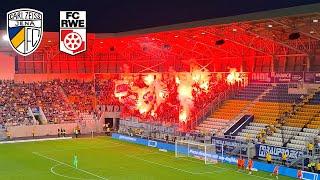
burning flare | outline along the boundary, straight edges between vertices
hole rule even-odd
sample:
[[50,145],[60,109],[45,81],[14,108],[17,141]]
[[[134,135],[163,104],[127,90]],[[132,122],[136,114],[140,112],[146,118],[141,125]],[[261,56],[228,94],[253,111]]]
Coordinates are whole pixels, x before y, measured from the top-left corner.
[[240,73],[236,71],[236,70],[235,68],[231,68],[230,71],[230,72],[227,77],[227,82],[232,85],[236,83],[234,82],[241,82],[242,80],[240,77]]

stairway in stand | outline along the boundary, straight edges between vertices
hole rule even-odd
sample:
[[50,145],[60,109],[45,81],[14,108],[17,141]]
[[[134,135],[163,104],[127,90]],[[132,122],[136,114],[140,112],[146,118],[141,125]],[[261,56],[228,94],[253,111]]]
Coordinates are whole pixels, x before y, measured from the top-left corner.
[[272,90],[273,88],[274,87],[270,86],[266,89],[258,96],[250,103],[245,107],[237,117],[235,117],[233,121],[236,121],[240,119],[243,115],[247,114],[251,114],[250,109],[252,109],[262,98],[264,96]]
[[217,110],[208,118],[204,121],[196,128],[196,132],[200,132],[209,133],[214,131],[218,135],[223,135],[226,130],[243,115],[242,113],[251,108],[252,104],[257,100],[264,94],[272,89],[271,84],[251,84],[239,91],[237,95],[233,99],[224,101],[221,107]]

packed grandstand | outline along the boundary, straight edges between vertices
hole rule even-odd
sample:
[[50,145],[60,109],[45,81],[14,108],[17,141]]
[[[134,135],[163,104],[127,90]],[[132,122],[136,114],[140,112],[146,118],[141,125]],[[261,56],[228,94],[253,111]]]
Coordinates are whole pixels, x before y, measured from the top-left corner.
[[[154,147],[159,143],[175,144],[174,152],[178,154],[179,143],[184,143],[188,146],[207,151],[207,143],[216,145],[212,153],[228,157],[253,159],[257,162],[267,162],[273,164],[262,166],[267,168],[258,170],[272,171],[276,164],[282,164],[285,169],[281,174],[296,178],[296,174],[288,174],[287,169],[303,170],[306,178],[317,178],[320,171],[320,69],[319,48],[320,36],[316,33],[320,28],[318,21],[320,17],[319,12],[310,12],[301,7],[287,10],[275,17],[269,17],[264,13],[253,16],[260,19],[251,20],[241,16],[239,21],[219,19],[215,21],[200,22],[195,26],[188,24],[152,29],[107,35],[103,34],[88,34],[88,51],[79,56],[69,56],[59,51],[53,42],[57,42],[58,33],[45,32],[43,43],[33,56],[23,57],[7,50],[4,45],[1,57],[4,65],[14,66],[11,72],[2,68],[6,73],[0,74],[0,137],[2,141],[8,142],[28,138],[43,138],[55,136],[65,127],[68,135],[78,134],[78,130],[84,134],[105,133],[126,141],[148,140],[146,145]],[[300,34],[296,39],[288,37],[293,33]],[[298,8],[302,14],[293,14]]]

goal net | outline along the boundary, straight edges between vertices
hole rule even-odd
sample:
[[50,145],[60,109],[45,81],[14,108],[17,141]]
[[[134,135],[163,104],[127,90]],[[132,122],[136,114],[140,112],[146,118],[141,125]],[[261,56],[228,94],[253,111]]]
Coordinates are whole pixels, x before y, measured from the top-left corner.
[[176,141],[175,146],[175,157],[177,158],[186,157],[190,157],[202,160],[206,163],[204,164],[216,164],[218,161],[218,155],[216,152],[216,145],[212,144],[208,144],[195,142],[191,141]]

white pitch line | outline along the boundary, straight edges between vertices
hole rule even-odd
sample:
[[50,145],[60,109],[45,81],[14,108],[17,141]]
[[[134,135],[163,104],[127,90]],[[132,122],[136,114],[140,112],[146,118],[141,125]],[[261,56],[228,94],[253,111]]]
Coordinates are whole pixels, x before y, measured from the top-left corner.
[[[136,157],[138,157],[148,155],[158,154],[162,156],[166,156],[171,158],[174,156],[166,154],[159,152],[155,152],[153,153],[149,153],[137,155],[133,155]],[[191,159],[183,158],[173,158],[179,160],[192,162],[194,163],[201,164],[203,165],[204,163],[200,161],[196,161]],[[214,166],[214,168],[221,169],[223,170],[208,172],[202,172],[205,174],[217,172],[224,172],[228,170],[228,169],[222,167],[216,166]]]
[[[194,162],[192,163],[203,164],[201,165],[205,164],[203,162],[190,159],[187,158],[189,157],[182,158],[184,157],[178,158],[177,158],[171,155],[162,153],[160,152],[153,152],[155,153],[150,153],[138,155],[134,155],[137,157],[140,156],[149,155],[156,154],[160,154],[162,156],[166,156],[171,158],[174,157],[174,159],[185,161]],[[214,166],[214,168],[216,168],[224,170],[225,171],[213,171],[216,172],[223,172],[229,170],[229,169],[217,166]]]
[[[264,177],[251,174],[251,175],[248,174],[244,172],[238,171],[234,171],[237,173],[244,174],[249,176],[253,176],[261,179],[265,179],[272,180],[271,178]],[[218,168],[228,171],[232,170],[230,171],[233,172],[233,169],[229,168],[226,168],[215,166],[215,168]],[[191,160],[187,159],[182,159],[184,160],[197,163],[201,163],[202,162],[198,162],[190,159]],[[164,156],[168,156],[170,155],[166,155]]]
[[[177,170],[183,172],[195,175],[208,174],[220,172],[222,171],[203,172],[197,173],[196,173],[189,171],[178,168],[172,167],[173,166],[168,166],[163,164],[152,161],[147,160],[139,158],[140,157],[132,156],[127,156],[130,157],[135,158],[140,160],[143,161],[153,164],[154,164],[165,167]],[[230,168],[216,167],[216,166],[214,167],[219,168],[225,170],[242,174],[249,176],[251,176],[262,179],[273,180],[273,179],[256,175],[250,174],[252,175],[246,174],[248,173],[236,171]],[[192,162],[198,163],[200,162],[192,161],[194,160],[182,159],[185,160]],[[170,155],[166,155],[164,156],[168,156]],[[160,155],[165,155],[163,154],[162,154]]]
[[41,154],[37,152],[31,152],[36,155],[52,161],[59,163],[77,170],[88,174],[96,177],[100,179],[108,180],[107,179],[107,178],[97,175],[82,169],[78,168],[76,168],[70,165],[60,161],[47,156]]
[[69,140],[73,138],[71,137],[62,137],[60,138],[51,138],[35,139],[20,140],[6,141],[1,141],[0,144],[10,144],[19,143],[34,142],[50,141],[63,140]]
[[133,156],[127,156],[129,157],[137,159],[142,161],[147,162],[151,164],[156,164],[156,165],[172,169],[183,172],[195,175],[206,174],[212,173],[216,173],[216,171],[204,172],[198,172],[200,173],[193,172],[186,170],[170,166],[159,163],[152,161],[147,160]]
[[53,173],[55,175],[70,179],[85,180],[89,180],[91,179],[86,179],[82,178],[72,177],[61,174],[58,173],[53,170],[58,166],[63,164],[58,164],[56,165],[50,168],[52,169],[50,169],[51,173]]

